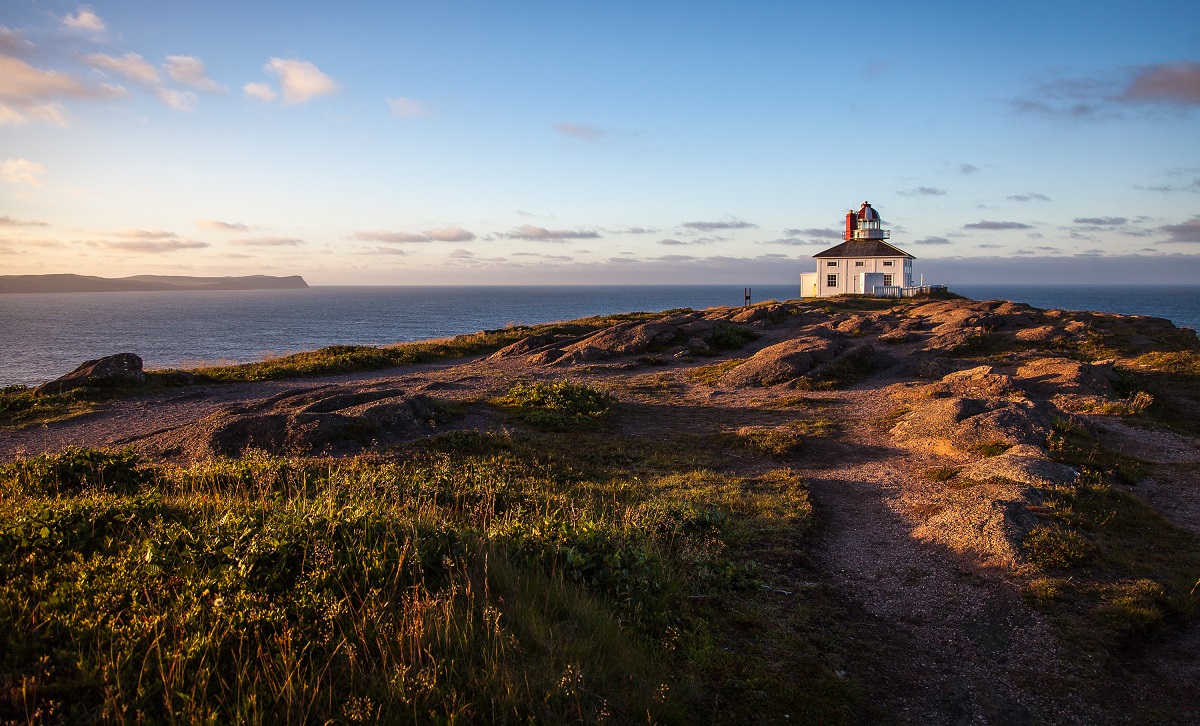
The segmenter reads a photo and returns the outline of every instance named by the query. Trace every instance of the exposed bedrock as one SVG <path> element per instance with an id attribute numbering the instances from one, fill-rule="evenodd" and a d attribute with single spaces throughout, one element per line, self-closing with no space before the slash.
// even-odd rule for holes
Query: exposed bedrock
<path id="1" fill-rule="evenodd" d="M 146 380 L 142 358 L 132 353 L 120 353 L 94 360 L 86 361 L 69 373 L 55 380 L 44 384 L 34 391 L 38 394 L 53 394 L 84 387 L 96 386 L 100 387 L 141 383 Z"/>
<path id="2" fill-rule="evenodd" d="M 427 433 L 437 416 L 432 399 L 420 394 L 409 396 L 398 390 L 390 389 L 356 392 L 317 389 L 299 392 L 211 415 L 190 424 L 148 437 L 138 446 L 192 459 L 239 455 L 247 450 L 258 449 L 276 455 L 306 455 L 353 452 L 373 444 L 399 440 Z"/>

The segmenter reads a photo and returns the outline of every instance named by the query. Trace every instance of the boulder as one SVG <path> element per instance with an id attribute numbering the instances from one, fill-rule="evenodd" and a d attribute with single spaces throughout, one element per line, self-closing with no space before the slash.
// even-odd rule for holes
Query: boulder
<path id="1" fill-rule="evenodd" d="M 34 392 L 39 395 L 60 393 L 83 387 L 102 387 L 142 383 L 147 379 L 142 369 L 143 363 L 140 357 L 131 353 L 120 353 L 85 362 L 71 372 L 55 380 L 38 387 Z"/>
<path id="2" fill-rule="evenodd" d="M 766 347 L 724 376 L 721 383 L 731 386 L 770 386 L 795 380 L 809 373 L 818 366 L 833 359 L 840 348 L 837 342 L 823 337 L 805 336 Z"/>

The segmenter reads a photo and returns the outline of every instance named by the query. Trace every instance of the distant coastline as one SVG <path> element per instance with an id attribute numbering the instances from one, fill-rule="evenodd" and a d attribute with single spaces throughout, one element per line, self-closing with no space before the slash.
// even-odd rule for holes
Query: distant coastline
<path id="1" fill-rule="evenodd" d="M 108 278 L 71 274 L 46 274 L 42 275 L 0 275 L 0 293 L 134 292 L 142 291 L 257 290 L 300 289 L 310 287 L 300 275 L 280 277 L 261 275 L 226 277 L 197 277 L 185 276 L 141 275 L 119 278 Z"/>

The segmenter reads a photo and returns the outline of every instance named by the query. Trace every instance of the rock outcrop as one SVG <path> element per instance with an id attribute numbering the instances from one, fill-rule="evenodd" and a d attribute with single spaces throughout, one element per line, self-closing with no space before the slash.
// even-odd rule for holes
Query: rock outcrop
<path id="1" fill-rule="evenodd" d="M 146 379 L 142 359 L 133 353 L 119 353 L 83 363 L 71 372 L 55 380 L 38 387 L 34 392 L 40 395 L 61 393 L 83 387 L 107 387 L 143 383 Z"/>

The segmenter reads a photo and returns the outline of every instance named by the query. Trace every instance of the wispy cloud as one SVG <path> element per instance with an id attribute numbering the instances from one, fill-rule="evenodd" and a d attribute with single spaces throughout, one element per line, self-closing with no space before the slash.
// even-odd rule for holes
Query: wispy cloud
<path id="1" fill-rule="evenodd" d="M 552 241 L 561 241 L 573 239 L 594 239 L 602 237 L 598 232 L 587 230 L 552 230 L 532 225 L 524 225 L 508 233 L 500 233 L 499 236 L 509 239 Z"/>
<path id="2" fill-rule="evenodd" d="M 829 244 L 829 239 L 807 239 L 791 236 L 787 237 L 779 238 L 762 242 L 761 244 L 794 246 L 824 246 Z"/>
<path id="3" fill-rule="evenodd" d="M 428 104 L 424 100 L 406 97 L 399 97 L 395 98 L 388 98 L 387 103 L 393 115 L 400 118 L 410 119 L 427 117 L 431 115 L 432 111 Z"/>
<path id="4" fill-rule="evenodd" d="M 604 231 L 610 234 L 629 234 L 633 235 L 654 234 L 659 232 L 659 230 L 654 228 L 648 228 L 635 226 L 631 227 L 612 229 L 605 229 Z"/>
<path id="5" fill-rule="evenodd" d="M 997 221 L 981 220 L 980 222 L 974 223 L 969 223 L 963 226 L 966 229 L 989 230 L 1010 230 L 1031 229 L 1032 225 L 1011 221 Z"/>
<path id="6" fill-rule="evenodd" d="M 269 236 L 265 237 L 243 238 L 231 241 L 231 244 L 239 246 L 261 247 L 298 246 L 304 244 L 303 240 L 297 238 L 283 237 L 274 237 Z"/>
<path id="7" fill-rule="evenodd" d="M 7 159 L 0 162 L 0 177 L 10 183 L 34 186 L 43 186 L 45 182 L 43 178 L 46 170 L 42 164 L 21 158 L 19 159 Z"/>
<path id="8" fill-rule="evenodd" d="M 160 83 L 159 71 L 139 54 L 127 51 L 123 56 L 117 57 L 101 53 L 93 54 L 85 57 L 84 61 L 93 68 L 112 73 L 134 82 L 153 87 Z"/>
<path id="9" fill-rule="evenodd" d="M 432 229 L 421 232 L 365 231 L 356 232 L 352 237 L 361 241 L 373 241 L 391 243 L 425 243 L 438 241 L 449 242 L 467 242 L 476 239 L 476 234 L 459 227 L 452 226 L 443 228 Z"/>
<path id="10" fill-rule="evenodd" d="M 168 56 L 164 65 L 168 74 L 175 82 L 190 86 L 209 93 L 223 93 L 227 91 L 226 87 L 221 86 L 209 77 L 205 66 L 201 60 L 194 56 Z"/>
<path id="11" fill-rule="evenodd" d="M 1163 242 L 1176 243 L 1196 243 L 1200 242 L 1200 217 L 1194 217 L 1186 222 L 1176 225 L 1166 225 L 1160 228 L 1169 237 Z"/>
<path id="12" fill-rule="evenodd" d="M 942 189 L 933 187 L 921 186 L 912 189 L 896 191 L 896 193 L 902 196 L 938 196 L 945 195 L 946 191 Z"/>
<path id="13" fill-rule="evenodd" d="M 190 249 L 197 249 L 209 247 L 208 243 L 200 241 L 174 238 L 148 238 L 144 239 L 109 240 L 87 241 L 87 245 L 99 248 L 123 252 L 135 253 L 158 254 Z"/>
<path id="14" fill-rule="evenodd" d="M 596 144 L 600 143 L 605 137 L 607 132 L 603 129 L 599 127 L 590 125 L 567 122 L 560 122 L 553 125 L 553 129 L 559 133 L 566 136 L 589 143 Z"/>
<path id="15" fill-rule="evenodd" d="M 1200 62 L 1187 60 L 1176 62 L 1121 68 L 1089 77 L 1057 78 L 1040 84 L 1024 95 L 1011 101 L 1014 110 L 1024 113 L 1033 113 L 1077 120 L 1103 119 L 1123 116 L 1128 109 L 1138 107 L 1148 111 L 1155 108 L 1200 106 Z"/>
<path id="16" fill-rule="evenodd" d="M 912 241 L 912 244 L 929 245 L 947 245 L 952 244 L 952 241 L 944 237 L 936 236 L 931 236 Z"/>
<path id="17" fill-rule="evenodd" d="M 707 232 L 719 230 L 728 230 L 757 228 L 758 225 L 748 222 L 734 219 L 729 221 L 701 222 L 685 222 L 681 226 L 688 229 L 703 232 Z"/>
<path id="18" fill-rule="evenodd" d="M 249 226 L 243 223 L 237 222 L 226 222 L 217 220 L 203 219 L 199 219 L 195 222 L 199 227 L 221 232 L 245 232 L 250 230 Z"/>
<path id="19" fill-rule="evenodd" d="M 244 95 L 259 102 L 268 103 L 272 102 L 278 97 L 278 93 L 267 83 L 247 82 L 242 88 Z"/>
<path id="20" fill-rule="evenodd" d="M 1077 217 L 1072 220 L 1076 224 L 1095 226 L 1119 226 L 1127 223 L 1129 219 L 1122 217 Z"/>
<path id="21" fill-rule="evenodd" d="M 958 174 L 968 175 L 976 173 L 981 170 L 980 168 L 970 163 L 958 163 L 956 169 Z"/>
<path id="22" fill-rule="evenodd" d="M 1006 199 L 1018 202 L 1041 201 L 1047 202 L 1051 201 L 1050 197 L 1036 192 L 1026 192 L 1028 193 L 1007 196 Z"/>
<path id="23" fill-rule="evenodd" d="M 24 37 L 20 31 L 12 29 L 6 26 L 0 25 L 0 55 L 19 56 L 24 56 L 34 49 L 33 44 Z"/>
<path id="24" fill-rule="evenodd" d="M 31 220 L 20 220 L 6 215 L 0 217 L 0 227 L 46 227 L 50 226 L 47 222 Z"/>
<path id="25" fill-rule="evenodd" d="M 1162 103 L 1187 106 L 1200 105 L 1200 62 L 1184 61 L 1180 62 L 1143 66 L 1136 69 L 1132 79 L 1121 95 L 1122 100 L 1130 102 L 1139 102 Z"/>
<path id="26" fill-rule="evenodd" d="M 840 239 L 843 233 L 839 230 L 824 228 L 788 228 L 783 230 L 784 234 L 790 237 L 815 237 L 827 239 Z"/>
<path id="27" fill-rule="evenodd" d="M 61 126 L 66 124 L 66 112 L 60 100 L 95 100 L 115 98 L 125 95 L 124 89 L 109 85 L 93 86 L 74 74 L 39 69 L 18 58 L 0 55 L 0 125 L 22 125 L 33 122 L 48 123 Z"/>

